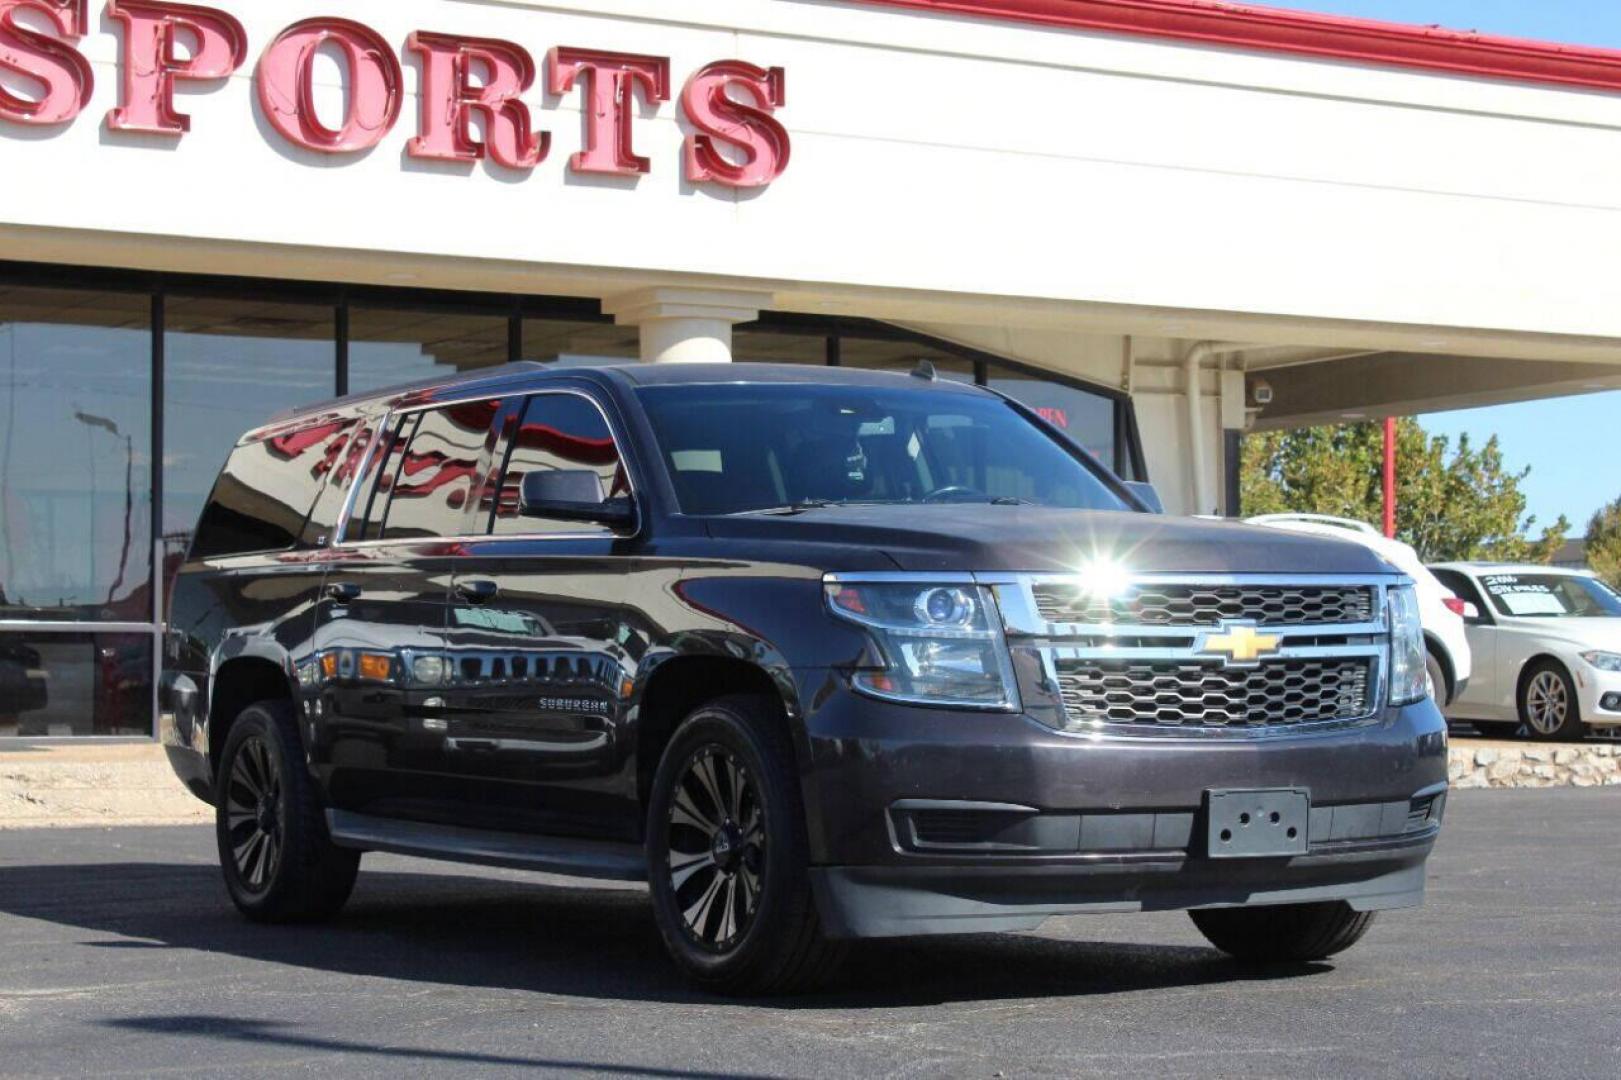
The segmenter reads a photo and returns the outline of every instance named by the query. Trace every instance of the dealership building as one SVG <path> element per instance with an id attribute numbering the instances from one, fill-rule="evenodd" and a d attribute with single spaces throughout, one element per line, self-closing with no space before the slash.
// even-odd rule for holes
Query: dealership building
<path id="1" fill-rule="evenodd" d="M 150 737 L 164 590 L 227 450 L 240 433 L 288 406 L 522 360 L 560 365 L 744 359 L 910 371 L 926 358 L 943 377 L 982 383 L 1026 401 L 1125 479 L 1153 481 L 1172 513 L 1237 513 L 1236 457 L 1242 432 L 1621 388 L 1621 53 L 1196 0 L 251 0 L 0 0 L 0 737 Z"/>

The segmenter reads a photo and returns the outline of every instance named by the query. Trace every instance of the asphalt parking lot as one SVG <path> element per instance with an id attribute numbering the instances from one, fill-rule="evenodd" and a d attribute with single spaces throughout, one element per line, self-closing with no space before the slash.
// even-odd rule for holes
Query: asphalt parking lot
<path id="1" fill-rule="evenodd" d="M 1336 962 L 1254 973 L 1210 951 L 1180 914 L 1055 919 L 1038 934 L 884 943 L 865 950 L 833 993 L 793 1001 L 735 1002 L 692 993 L 667 966 L 641 890 L 563 887 L 553 880 L 372 855 L 344 919 L 326 928 L 262 928 L 243 923 L 227 905 L 206 828 L 0 832 L 0 1075 L 411 1075 L 586 1071 L 619 1076 L 1132 1076 L 1615 1075 L 1621 1055 L 1621 843 L 1621 789 L 1457 792 L 1432 870 L 1430 903 L 1423 911 L 1386 916 L 1361 946 Z"/>

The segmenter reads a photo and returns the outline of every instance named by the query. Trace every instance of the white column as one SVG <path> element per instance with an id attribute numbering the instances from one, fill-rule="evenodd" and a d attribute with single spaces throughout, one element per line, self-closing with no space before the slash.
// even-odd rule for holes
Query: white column
<path id="1" fill-rule="evenodd" d="M 676 287 L 654 287 L 606 299 L 603 304 L 604 312 L 615 317 L 616 324 L 640 328 L 640 352 L 643 362 L 731 362 L 732 358 L 732 330 L 735 325 L 756 320 L 761 310 L 771 305 L 771 293 Z"/>

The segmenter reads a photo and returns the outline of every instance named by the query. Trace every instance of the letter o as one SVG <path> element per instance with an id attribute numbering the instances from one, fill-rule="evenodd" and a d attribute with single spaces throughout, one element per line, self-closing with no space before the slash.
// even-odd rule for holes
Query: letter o
<path id="1" fill-rule="evenodd" d="M 339 18 L 311 18 L 288 27 L 267 48 L 260 60 L 255 75 L 258 99 L 268 123 L 293 144 L 324 153 L 353 153 L 373 148 L 390 132 L 400 115 L 403 97 L 403 70 L 391 47 L 378 33 L 363 24 Z M 335 44 L 343 54 L 349 82 L 349 106 L 341 128 L 332 129 L 319 120 L 314 101 L 314 60 L 321 45 Z"/>

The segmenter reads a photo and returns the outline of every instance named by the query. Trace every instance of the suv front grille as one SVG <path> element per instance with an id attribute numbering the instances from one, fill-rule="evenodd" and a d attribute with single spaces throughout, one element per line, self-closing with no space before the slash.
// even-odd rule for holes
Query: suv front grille
<path id="1" fill-rule="evenodd" d="M 1166 627 L 1209 627 L 1237 621 L 1253 622 L 1261 626 L 1334 625 L 1366 624 L 1375 621 L 1374 589 L 1359 585 L 1235 585 L 1141 584 L 1114 598 L 1099 597 L 1067 583 L 1039 583 L 1033 590 L 1038 613 L 1049 623 L 1098 625 L 1109 624 Z"/>
<path id="2" fill-rule="evenodd" d="M 1252 667 L 1230 668 L 1208 663 L 1060 660 L 1057 670 L 1060 693 L 1071 724 L 1140 725 L 1187 728 L 1258 729 L 1358 720 L 1372 714 L 1373 661 L 1363 658 L 1271 660 Z"/>

